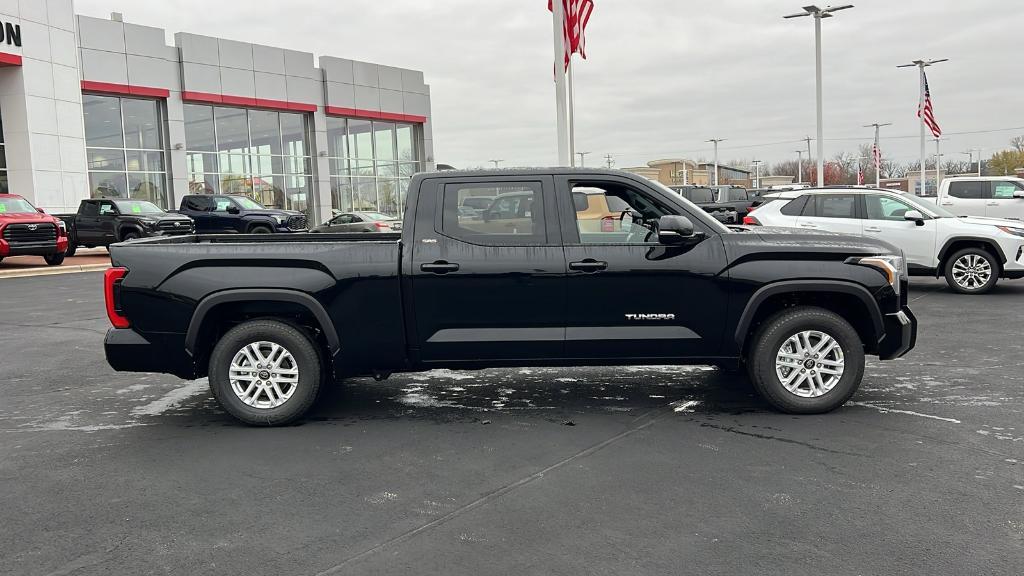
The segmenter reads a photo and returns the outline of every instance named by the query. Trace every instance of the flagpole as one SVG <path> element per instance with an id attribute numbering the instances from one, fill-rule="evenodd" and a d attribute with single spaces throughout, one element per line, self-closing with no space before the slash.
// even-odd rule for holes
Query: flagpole
<path id="1" fill-rule="evenodd" d="M 924 109 L 925 103 L 925 63 L 918 64 L 920 72 L 920 95 L 919 104 L 920 126 L 920 148 L 921 162 L 920 171 L 921 175 L 920 196 L 926 196 L 926 125 Z"/>
<path id="2" fill-rule="evenodd" d="M 557 145 L 558 149 L 558 166 L 569 166 L 571 161 L 569 154 L 567 109 L 566 100 L 565 51 L 564 40 L 564 9 L 562 1 L 556 0 L 552 3 L 555 85 Z"/>
<path id="3" fill-rule="evenodd" d="M 573 70 L 572 54 L 570 54 L 567 70 L 568 84 L 568 126 L 570 166 L 575 166 L 575 110 L 574 93 Z"/>

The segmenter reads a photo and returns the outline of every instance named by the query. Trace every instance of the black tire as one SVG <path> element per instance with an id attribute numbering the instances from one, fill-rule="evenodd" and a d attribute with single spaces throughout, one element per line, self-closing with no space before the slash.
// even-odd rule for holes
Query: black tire
<path id="1" fill-rule="evenodd" d="M 991 291 L 996 285 L 1001 274 L 1001 265 L 998 259 L 989 252 L 983 249 L 975 247 L 971 247 L 957 251 L 946 260 L 944 273 L 948 286 L 955 292 L 962 294 L 982 294 Z M 983 267 L 987 264 L 989 276 L 984 283 L 975 283 L 976 287 L 972 288 L 972 280 L 969 276 L 962 284 L 957 282 L 954 270 L 961 258 L 970 259 L 973 257 L 979 258 L 986 264 L 977 264 Z"/>
<path id="2" fill-rule="evenodd" d="M 273 232 L 269 227 L 262 225 L 251 226 L 248 233 L 253 234 L 269 234 Z"/>
<path id="3" fill-rule="evenodd" d="M 124 232 L 121 236 L 121 241 L 128 241 L 140 238 L 140 234 L 137 231 L 131 230 Z"/>
<path id="4" fill-rule="evenodd" d="M 47 265 L 54 266 L 59 266 L 64 262 L 65 258 L 65 253 L 57 253 L 55 254 L 47 255 L 43 257 Z"/>
<path id="5" fill-rule="evenodd" d="M 863 344 L 856 330 L 845 320 L 837 314 L 823 308 L 800 306 L 778 312 L 763 323 L 758 330 L 749 351 L 748 369 L 752 385 L 767 402 L 780 411 L 798 414 L 813 414 L 829 412 L 844 404 L 857 390 L 862 380 L 864 369 L 864 353 Z M 824 332 L 836 341 L 843 355 L 844 365 L 842 374 L 837 382 L 827 392 L 815 397 L 802 397 L 784 387 L 776 366 L 776 358 L 790 337 L 808 330 Z"/>
<path id="6" fill-rule="evenodd" d="M 65 256 L 70 257 L 74 256 L 77 250 L 77 244 L 69 240 L 68 246 L 65 252 Z"/>
<path id="7" fill-rule="evenodd" d="M 310 409 L 318 395 L 321 379 L 321 359 L 318 347 L 305 332 L 294 326 L 277 320 L 262 319 L 249 321 L 232 328 L 217 343 L 209 360 L 209 380 L 211 391 L 223 409 L 242 422 L 255 426 L 281 426 L 299 419 Z M 275 407 L 255 407 L 245 403 L 234 391 L 229 376 L 230 367 L 234 357 L 248 344 L 262 341 L 274 343 L 283 347 L 291 354 L 298 372 L 298 379 L 290 396 L 281 404 Z"/>

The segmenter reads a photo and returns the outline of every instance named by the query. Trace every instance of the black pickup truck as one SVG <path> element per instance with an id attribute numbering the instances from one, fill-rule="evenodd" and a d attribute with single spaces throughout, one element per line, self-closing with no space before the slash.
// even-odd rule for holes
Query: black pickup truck
<path id="1" fill-rule="evenodd" d="M 741 219 L 734 208 L 720 203 L 716 201 L 716 191 L 711 187 L 695 185 L 681 185 L 679 186 L 670 186 L 669 188 L 710 214 L 717 220 L 726 224 L 737 224 L 741 222 Z"/>
<path id="2" fill-rule="evenodd" d="M 193 232 L 193 221 L 186 216 L 168 212 L 149 201 L 129 199 L 82 199 L 76 214 L 54 215 L 64 221 L 68 231 L 69 242 L 66 256 L 73 256 L 80 245 L 90 248 L 138 238 L 189 234 Z"/>
<path id="3" fill-rule="evenodd" d="M 265 207 L 247 196 L 230 194 L 221 195 L 188 195 L 183 197 L 178 212 L 194 219 L 197 232 L 211 234 L 239 233 L 246 234 L 260 234 L 302 232 L 307 232 L 307 218 L 302 212 Z"/>
<path id="4" fill-rule="evenodd" d="M 900 250 L 871 238 L 799 230 L 728 228 L 665 187 L 625 172 L 581 169 L 418 173 L 410 183 L 402 234 L 205 235 L 140 240 L 111 247 L 113 267 L 104 275 L 107 312 L 112 325 L 105 338 L 106 359 L 115 370 L 171 373 L 187 379 L 208 376 L 212 392 L 226 411 L 250 425 L 277 425 L 300 418 L 312 404 L 321 385 L 348 377 L 439 368 L 470 369 L 503 366 L 665 364 L 712 364 L 728 368 L 745 367 L 756 389 L 776 408 L 793 413 L 820 413 L 841 406 L 860 386 L 866 354 L 891 360 L 913 348 L 917 323 L 907 304 L 907 275 Z M 459 208 L 466 197 L 491 196 L 494 208 L 487 219 Z M 628 206 L 609 223 L 604 212 L 589 210 L 596 189 L 615 201 L 601 205 Z"/>

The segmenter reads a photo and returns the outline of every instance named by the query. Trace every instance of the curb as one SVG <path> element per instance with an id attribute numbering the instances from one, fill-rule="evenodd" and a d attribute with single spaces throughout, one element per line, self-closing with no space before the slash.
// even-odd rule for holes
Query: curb
<path id="1" fill-rule="evenodd" d="M 110 264 L 90 264 L 86 265 L 76 265 L 62 266 L 51 268 L 39 268 L 29 269 L 7 270 L 0 271 L 0 278 L 11 278 L 26 277 L 48 275 L 55 275 L 76 273 L 101 271 L 105 270 L 111 266 Z"/>

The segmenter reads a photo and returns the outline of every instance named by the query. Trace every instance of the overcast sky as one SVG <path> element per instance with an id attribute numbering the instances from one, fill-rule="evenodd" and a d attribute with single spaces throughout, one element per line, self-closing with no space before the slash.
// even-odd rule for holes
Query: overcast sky
<path id="1" fill-rule="evenodd" d="M 618 167 L 635 166 L 655 158 L 711 158 L 709 138 L 722 138 L 720 160 L 793 159 L 803 136 L 815 134 L 813 24 L 810 18 L 783 20 L 781 16 L 800 10 L 797 0 L 596 0 L 587 35 L 588 60 L 576 64 L 577 150 L 588 151 L 587 164 L 603 163 L 605 154 L 612 154 Z M 112 11 L 123 12 L 126 21 L 165 28 L 168 32 L 185 31 L 423 70 L 431 87 L 436 161 L 463 167 L 485 165 L 491 158 L 504 159 L 504 165 L 551 165 L 556 161 L 551 22 L 544 0 L 163 0 L 75 0 L 77 13 L 105 17 Z M 959 159 L 968 147 L 983 147 L 985 156 L 1008 147 L 1009 138 L 1024 133 L 1024 77 L 1019 60 L 1024 51 L 1024 2 L 999 0 L 852 0 L 857 6 L 823 22 L 825 157 L 870 141 L 873 131 L 860 126 L 874 122 L 893 122 L 883 130 L 883 151 L 900 162 L 918 157 L 917 120 L 918 77 L 915 70 L 895 66 L 918 58 L 951 59 L 928 70 L 936 116 L 948 138 L 941 147 Z M 1016 129 L 974 134 L 955 133 Z"/>

